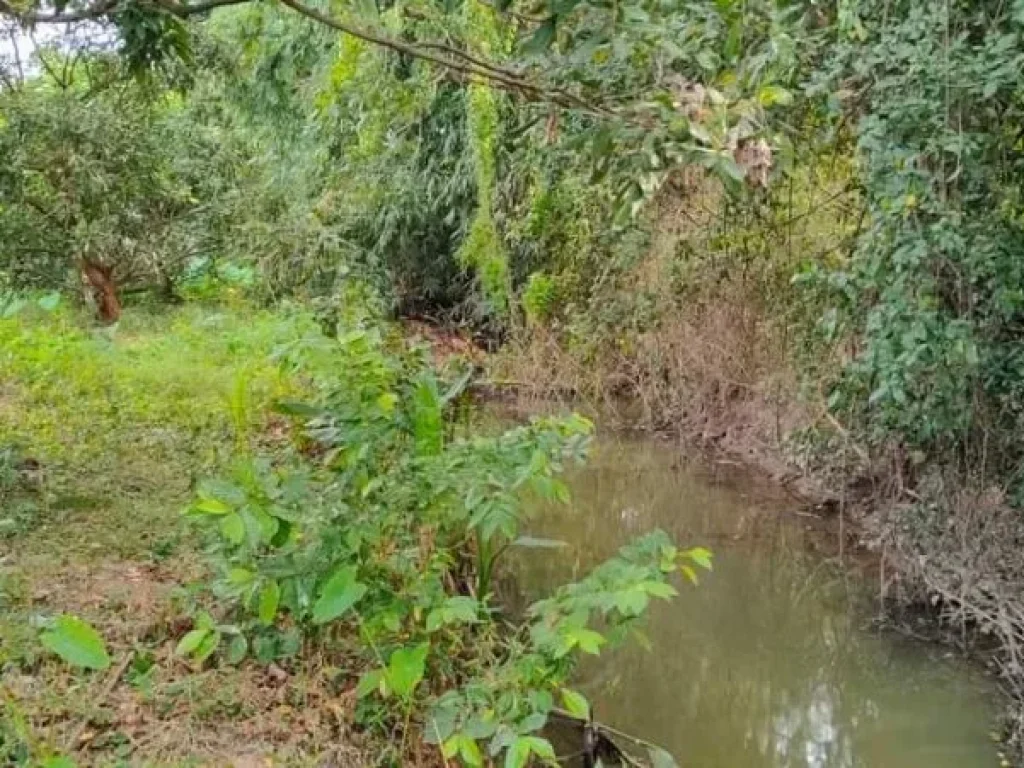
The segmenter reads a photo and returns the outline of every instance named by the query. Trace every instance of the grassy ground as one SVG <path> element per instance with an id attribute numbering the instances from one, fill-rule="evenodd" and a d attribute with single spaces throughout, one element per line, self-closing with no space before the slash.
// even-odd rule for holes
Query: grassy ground
<path id="1" fill-rule="evenodd" d="M 359 764 L 364 761 L 348 727 L 353 704 L 348 694 L 333 691 L 314 657 L 293 667 L 195 669 L 173 655 L 174 642 L 188 629 L 188 608 L 198 598 L 190 586 L 203 572 L 200 546 L 180 514 L 195 481 L 223 467 L 236 443 L 282 440 L 285 432 L 265 407 L 272 399 L 302 389 L 272 358 L 281 345 L 299 337 L 310 321 L 300 316 L 187 306 L 168 313 L 129 312 L 116 330 L 92 330 L 70 312 L 0 319 L 0 719 L 0 765 L 35 765 L 56 753 L 70 755 L 81 765 L 184 765 Z M 38 639 L 40 621 L 61 613 L 73 613 L 93 623 L 106 638 L 114 663 L 105 673 L 76 673 L 43 649 Z"/>

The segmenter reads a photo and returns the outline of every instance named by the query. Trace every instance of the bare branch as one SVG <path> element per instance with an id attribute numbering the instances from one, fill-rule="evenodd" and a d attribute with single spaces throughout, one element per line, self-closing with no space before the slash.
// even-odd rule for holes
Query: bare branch
<path id="1" fill-rule="evenodd" d="M 43 49 L 39 44 L 32 29 L 30 29 L 28 33 L 29 38 L 33 45 L 36 58 L 54 83 L 62 90 L 67 90 L 68 84 L 63 77 L 59 75 L 51 65 Z"/>
<path id="2" fill-rule="evenodd" d="M 17 35 L 14 29 L 9 31 L 11 48 L 18 75 L 19 82 L 24 82 L 25 78 L 25 73 L 20 51 L 20 48 Z"/>

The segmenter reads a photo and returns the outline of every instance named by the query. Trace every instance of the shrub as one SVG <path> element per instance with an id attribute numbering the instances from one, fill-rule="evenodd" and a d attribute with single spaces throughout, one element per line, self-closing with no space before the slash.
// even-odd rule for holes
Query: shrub
<path id="1" fill-rule="evenodd" d="M 363 670 L 356 687 L 362 719 L 399 735 L 404 745 L 414 723 L 449 758 L 457 756 L 465 765 L 483 765 L 482 743 L 492 756 L 505 753 L 507 765 L 524 766 L 531 755 L 550 763 L 552 746 L 537 734 L 559 699 L 577 715 L 585 715 L 586 701 L 567 687 L 578 654 L 597 654 L 606 643 L 622 640 L 652 599 L 676 594 L 665 578 L 675 570 L 695 579 L 693 566 L 710 567 L 706 550 L 678 551 L 660 531 L 641 539 L 583 580 L 530 607 L 522 623 L 503 618 L 492 591 L 494 569 L 511 546 L 558 546 L 553 542 L 519 536 L 529 497 L 564 501 L 568 489 L 557 477 L 565 465 L 585 458 L 591 426 L 579 416 L 540 419 L 493 436 L 457 436 L 446 414 L 468 378 L 448 382 L 438 377 L 416 352 L 393 352 L 379 328 L 364 327 L 341 334 L 336 341 L 311 340 L 293 350 L 288 362 L 299 367 L 310 354 L 332 353 L 338 361 L 321 380 L 321 394 L 312 404 L 284 402 L 278 407 L 301 421 L 304 453 L 285 461 L 243 455 L 230 477 L 202 484 L 188 514 L 215 531 L 218 576 L 214 589 L 234 607 L 221 623 L 206 615 L 178 648 L 202 660 L 218 652 L 236 663 L 250 652 L 263 662 L 297 652 L 303 637 L 317 639 L 327 651 L 349 656 L 347 667 Z"/>

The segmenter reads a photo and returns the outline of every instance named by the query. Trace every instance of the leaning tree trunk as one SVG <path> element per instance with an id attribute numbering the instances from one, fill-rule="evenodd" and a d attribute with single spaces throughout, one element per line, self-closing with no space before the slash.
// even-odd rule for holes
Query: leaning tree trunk
<path id="1" fill-rule="evenodd" d="M 121 304 L 116 285 L 112 275 L 113 268 L 87 259 L 82 259 L 81 264 L 82 275 L 89 286 L 96 305 L 98 318 L 104 323 L 111 324 L 117 322 L 121 314 Z"/>

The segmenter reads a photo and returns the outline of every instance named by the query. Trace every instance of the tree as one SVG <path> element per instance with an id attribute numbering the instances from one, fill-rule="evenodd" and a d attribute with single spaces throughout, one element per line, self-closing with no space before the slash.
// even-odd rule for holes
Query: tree
<path id="1" fill-rule="evenodd" d="M 182 259 L 168 239 L 170 229 L 190 207 L 189 188 L 174 177 L 156 116 L 156 108 L 128 86 L 93 94 L 82 88 L 58 88 L 44 78 L 17 90 L 4 92 L 0 101 L 0 155 L 6 159 L 0 170 L 0 263 L 15 287 L 56 287 L 65 282 L 70 268 L 91 292 L 100 318 L 106 322 L 116 322 L 121 312 L 120 286 L 134 279 L 163 277 L 171 265 Z"/>

